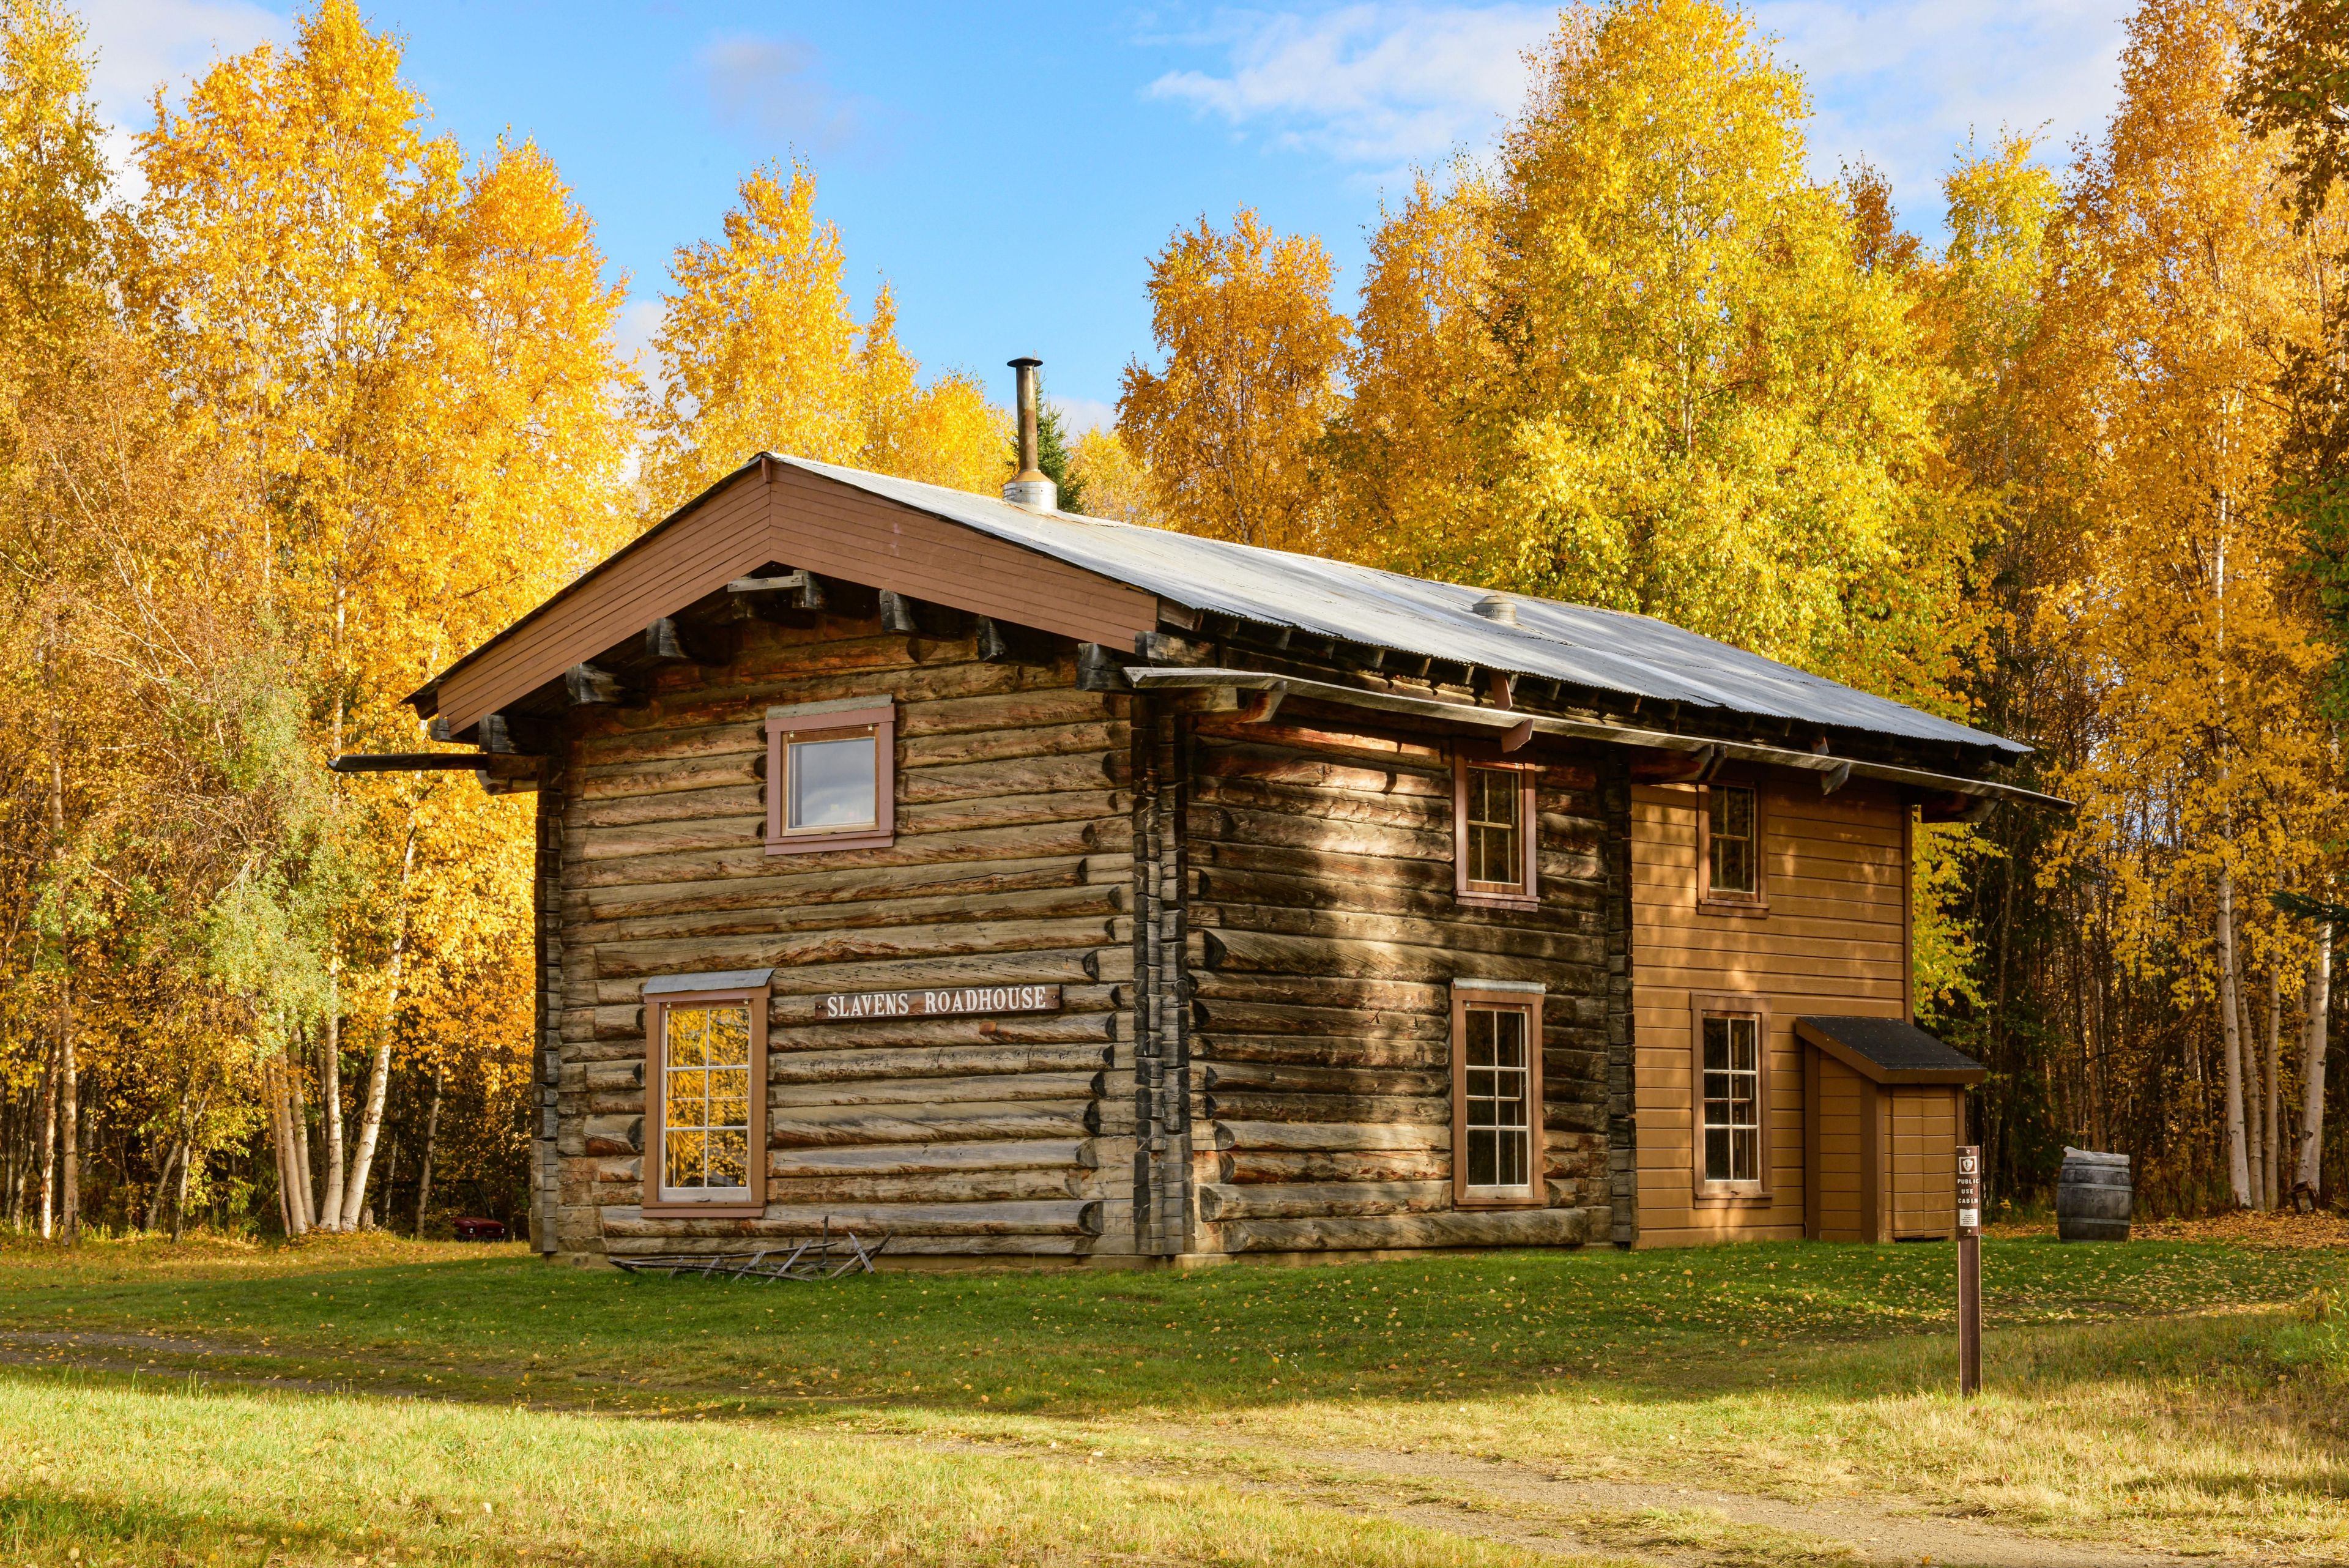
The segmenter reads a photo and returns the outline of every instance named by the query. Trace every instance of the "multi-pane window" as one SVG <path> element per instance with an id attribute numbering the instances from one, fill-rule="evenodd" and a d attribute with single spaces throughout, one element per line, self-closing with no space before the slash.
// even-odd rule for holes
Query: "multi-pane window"
<path id="1" fill-rule="evenodd" d="M 1467 772 L 1466 843 L 1470 881 L 1515 887 L 1521 882 L 1522 846 L 1520 811 L 1520 774 L 1515 770 L 1470 766 Z"/>
<path id="2" fill-rule="evenodd" d="M 767 851 L 776 855 L 884 846 L 891 843 L 894 826 L 894 706 L 887 698 L 851 699 L 768 709 Z"/>
<path id="3" fill-rule="evenodd" d="M 1456 763 L 1455 795 L 1457 892 L 1464 901 L 1521 908 L 1534 908 L 1536 895 L 1533 848 L 1532 768 L 1492 765 L 1462 760 Z"/>
<path id="4" fill-rule="evenodd" d="M 1755 793 L 1752 788 L 1713 784 L 1705 790 L 1707 847 L 1708 895 L 1714 898 L 1752 898 L 1759 893 Z"/>
<path id="5" fill-rule="evenodd" d="M 661 1114 L 659 1162 L 663 1192 L 699 1194 L 717 1189 L 746 1192 L 750 1184 L 753 1044 L 750 1010 L 747 1003 L 700 1006 L 673 1005 L 662 1008 Z"/>
<path id="6" fill-rule="evenodd" d="M 1761 1026 L 1757 1014 L 1707 1014 L 1702 1018 L 1702 1166 L 1705 1182 L 1723 1185 L 1758 1185 L 1761 1180 Z"/>
<path id="7" fill-rule="evenodd" d="M 1466 1139 L 1466 1184 L 1472 1189 L 1523 1189 L 1528 1184 L 1531 1161 L 1531 1086 L 1526 1012 L 1519 1008 L 1469 1004 L 1464 1012 L 1464 1119 Z"/>

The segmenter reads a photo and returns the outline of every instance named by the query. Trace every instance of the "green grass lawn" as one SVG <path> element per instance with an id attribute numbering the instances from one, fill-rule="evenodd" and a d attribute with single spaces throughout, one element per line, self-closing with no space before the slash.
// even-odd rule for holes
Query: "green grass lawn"
<path id="1" fill-rule="evenodd" d="M 1985 1244 L 1987 1397 L 1954 1399 L 1954 1251 L 1947 1246 L 1769 1245 L 1626 1254 L 1607 1251 L 1212 1272 L 891 1273 L 808 1286 L 642 1279 L 546 1265 L 518 1251 L 370 1239 L 287 1248 L 103 1242 L 69 1256 L 27 1244 L 0 1246 L 1 1444 L 39 1459 L 0 1481 L 0 1562 L 65 1562 L 335 1561 L 390 1551 L 401 1561 L 1516 1562 L 1537 1549 L 1752 1563 L 1850 1561 L 1826 1509 L 1872 1508 L 1962 1514 L 2044 1538 L 2180 1546 L 2254 1561 L 2349 1561 L 2349 1359 L 2343 1251 L 2164 1241 L 2085 1249 L 2020 1238 Z M 1630 1502 L 1528 1504 L 1430 1474 L 1402 1487 L 1368 1479 L 1349 1455 L 1493 1460 L 1568 1484 L 1631 1487 Z M 1706 1487 L 1815 1511 L 1817 1530 L 1765 1529 L 1668 1504 L 1671 1487 Z"/>

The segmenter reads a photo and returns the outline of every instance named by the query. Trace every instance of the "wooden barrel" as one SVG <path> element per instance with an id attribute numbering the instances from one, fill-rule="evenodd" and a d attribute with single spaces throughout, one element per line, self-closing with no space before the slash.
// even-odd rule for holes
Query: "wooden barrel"
<path id="1" fill-rule="evenodd" d="M 2132 1209 L 2132 1186 L 2128 1155 L 2095 1152 L 2066 1147 L 2060 1174 L 2056 1204 L 2059 1239 L 2064 1241 L 2126 1241 L 2129 1237 Z"/>

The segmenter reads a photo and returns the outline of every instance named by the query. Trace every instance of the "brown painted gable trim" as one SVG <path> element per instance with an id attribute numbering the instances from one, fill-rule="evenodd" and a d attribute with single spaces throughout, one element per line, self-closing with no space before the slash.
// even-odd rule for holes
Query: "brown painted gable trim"
<path id="1" fill-rule="evenodd" d="M 772 489 L 777 559 L 827 576 L 903 593 L 973 613 L 1114 648 L 1131 649 L 1134 636 L 1159 624 L 1156 596 L 1023 545 L 788 464 L 773 468 Z"/>
<path id="2" fill-rule="evenodd" d="M 785 464 L 746 465 L 458 663 L 409 700 L 422 713 L 437 711 L 459 732 L 594 656 L 771 559 L 870 587 L 888 588 L 979 615 L 1122 649 L 1158 623 L 1156 596 L 975 529 Z"/>

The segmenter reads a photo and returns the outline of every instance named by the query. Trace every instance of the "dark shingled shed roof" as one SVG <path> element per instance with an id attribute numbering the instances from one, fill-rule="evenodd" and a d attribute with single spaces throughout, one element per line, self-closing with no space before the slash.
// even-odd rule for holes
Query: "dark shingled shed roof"
<path id="1" fill-rule="evenodd" d="M 1982 1064 L 1911 1023 L 1893 1017 L 1804 1016 L 1795 1021 L 1797 1035 L 1839 1059 L 1874 1083 L 1896 1085 L 1957 1085 L 1981 1082 L 1988 1074 Z"/>

